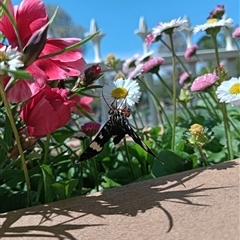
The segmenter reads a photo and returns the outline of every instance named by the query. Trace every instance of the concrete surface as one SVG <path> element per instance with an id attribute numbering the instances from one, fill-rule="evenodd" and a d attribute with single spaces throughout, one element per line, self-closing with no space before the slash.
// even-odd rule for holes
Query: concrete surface
<path id="1" fill-rule="evenodd" d="M 213 240 L 217 239 L 236 240 L 240 239 L 239 222 L 240 211 L 239 192 L 239 168 L 240 158 L 235 161 L 231 161 L 210 167 L 185 172 L 143 182 L 133 184 L 116 189 L 108 190 L 104 192 L 57 202 L 48 205 L 44 205 L 2 214 L 0 216 L 1 227 L 0 232 L 0 239 L 79 239 L 83 240 L 94 239 L 102 240 L 127 239 L 162 239 Z"/>

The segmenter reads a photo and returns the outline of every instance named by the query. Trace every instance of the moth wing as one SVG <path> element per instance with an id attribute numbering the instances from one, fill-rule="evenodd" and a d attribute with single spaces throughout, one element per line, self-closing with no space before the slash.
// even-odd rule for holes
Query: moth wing
<path id="1" fill-rule="evenodd" d="M 97 135 L 86 149 L 80 156 L 79 160 L 76 162 L 78 163 L 86 160 L 95 156 L 100 153 L 103 149 L 105 143 L 111 138 L 112 134 L 112 124 L 110 120 L 102 127 L 102 128 Z"/>
<path id="2" fill-rule="evenodd" d="M 125 129 L 123 129 L 117 126 L 115 126 L 114 129 L 112 139 L 113 137 L 113 141 L 115 145 L 119 143 L 124 137 L 127 133 L 126 133 Z"/>
<path id="3" fill-rule="evenodd" d="M 157 157 L 150 149 L 140 138 L 134 130 L 130 125 L 128 121 L 125 121 L 126 131 L 126 132 L 135 142 L 136 143 L 142 147 L 143 149 L 154 157 L 157 158 Z"/>

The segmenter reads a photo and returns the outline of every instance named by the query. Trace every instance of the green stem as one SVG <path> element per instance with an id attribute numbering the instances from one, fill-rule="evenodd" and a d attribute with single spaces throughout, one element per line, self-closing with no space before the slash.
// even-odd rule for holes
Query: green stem
<path id="1" fill-rule="evenodd" d="M 166 120 L 169 126 L 171 127 L 171 123 L 164 109 L 161 104 L 162 103 L 159 103 L 158 99 L 152 91 L 145 82 L 140 80 L 145 87 L 151 94 L 152 97 L 154 101 L 153 101 L 155 105 L 156 109 L 158 109 L 157 106 L 159 106 L 161 111 L 165 117 Z"/>
<path id="2" fill-rule="evenodd" d="M 6 95 L 4 91 L 4 88 L 3 83 L 1 78 L 0 81 L 0 94 L 1 96 L 7 112 L 8 116 L 13 132 L 17 145 L 20 156 L 25 179 L 26 183 L 28 200 L 28 206 L 31 206 L 32 203 L 31 198 L 31 190 L 30 179 L 28 173 L 27 165 L 26 164 L 25 157 L 23 153 L 23 148 L 22 150 L 21 142 L 19 137 L 18 130 L 17 130 L 10 106 L 6 97 Z"/>
<path id="3" fill-rule="evenodd" d="M 221 108 L 223 116 L 224 128 L 225 132 L 226 140 L 228 151 L 228 157 L 229 159 L 227 160 L 232 160 L 234 158 L 233 153 L 232 143 L 231 139 L 230 126 L 229 126 L 227 113 L 226 104 L 224 103 L 222 103 L 222 108 Z"/>
<path id="4" fill-rule="evenodd" d="M 128 163 L 129 164 L 133 179 L 136 180 L 136 178 L 132 164 L 128 150 L 126 139 L 124 136 L 124 146 L 126 151 L 126 155 Z"/>
<path id="5" fill-rule="evenodd" d="M 171 47 L 168 46 L 165 42 L 166 41 L 163 41 L 160 37 L 160 41 L 173 53 L 176 58 L 183 68 L 185 72 L 187 72 L 190 76 L 190 73 L 179 57 L 175 54 L 176 53 L 172 51 Z"/>
<path id="6" fill-rule="evenodd" d="M 228 119 L 226 105 L 225 103 L 222 103 L 222 108 L 221 108 L 223 116 L 224 127 L 226 139 L 228 151 L 228 154 L 229 160 L 232 159 L 233 159 L 233 151 L 231 138 L 230 127 L 228 121 Z M 216 58 L 217 63 L 218 75 L 220 79 L 220 81 L 222 81 L 221 76 L 220 61 L 218 49 L 217 40 L 217 34 L 211 34 L 212 38 L 215 52 Z"/>
<path id="7" fill-rule="evenodd" d="M 214 104 L 211 103 L 211 101 L 208 102 L 211 104 L 212 109 L 213 109 L 215 114 L 217 117 L 220 122 L 221 120 L 221 119 L 219 115 L 216 110 L 216 107 L 212 105 Z M 211 90 L 209 90 L 208 93 L 215 103 L 215 104 L 219 103 L 216 101 L 216 99 Z"/>
<path id="8" fill-rule="evenodd" d="M 98 175 L 97 166 L 96 159 L 95 156 L 93 160 L 94 166 L 95 183 L 97 192 L 99 192 L 99 186 Z"/>
<path id="9" fill-rule="evenodd" d="M 202 150 L 202 146 L 198 144 L 197 143 L 197 147 L 201 157 L 201 159 L 206 167 L 207 166 L 208 166 L 207 160 L 205 155 Z"/>
<path id="10" fill-rule="evenodd" d="M 47 164 L 48 157 L 49 153 L 50 140 L 51 136 L 49 133 L 46 137 L 45 148 L 44 155 L 43 164 Z"/>
<path id="11" fill-rule="evenodd" d="M 173 38 L 172 35 L 173 37 L 172 31 L 169 35 L 171 46 L 172 52 L 172 56 L 173 74 L 172 82 L 173 86 L 173 92 L 172 90 L 173 95 L 172 99 L 173 103 L 173 117 L 172 134 L 171 149 L 174 150 L 175 144 L 175 140 L 176 122 L 176 109 L 177 105 L 176 100 L 177 100 L 176 89 L 176 66 L 174 50 Z"/>
<path id="12" fill-rule="evenodd" d="M 156 74 L 159 79 L 164 86 L 166 89 L 167 87 L 167 90 L 169 94 L 170 97 L 173 98 L 173 94 L 171 89 L 170 88 L 166 83 L 163 78 L 162 78 L 158 72 Z M 176 98 L 178 101 L 187 112 L 188 113 L 190 117 L 195 118 L 193 114 L 191 112 L 186 106 L 179 98 L 180 97 L 176 97 Z"/>

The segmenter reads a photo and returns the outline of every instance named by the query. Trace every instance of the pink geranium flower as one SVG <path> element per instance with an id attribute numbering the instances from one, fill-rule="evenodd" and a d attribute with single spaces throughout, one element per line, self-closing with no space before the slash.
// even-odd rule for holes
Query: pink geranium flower
<path id="1" fill-rule="evenodd" d="M 35 81 L 31 82 L 22 79 L 18 81 L 18 85 L 12 87 L 11 91 L 8 92 L 8 99 L 12 102 L 21 102 L 26 100 L 32 96 L 32 88 L 39 91 L 44 85 L 44 81 L 48 80 L 65 79 L 69 76 L 77 76 L 85 69 L 85 63 L 80 48 L 46 59 L 42 59 L 36 61 L 26 68 Z M 0 30 L 7 39 L 9 44 L 13 47 L 18 47 L 19 51 L 22 51 L 34 33 L 40 30 L 48 21 L 45 4 L 40 0 L 23 0 L 20 5 L 14 7 L 11 1 L 8 2 L 8 9 L 13 16 L 17 24 L 18 32 L 19 30 L 20 43 L 19 43 L 8 16 L 4 13 L 0 21 Z M 73 38 L 68 39 L 64 38 L 62 39 L 47 39 L 44 47 L 39 56 L 43 56 L 63 49 L 71 45 L 80 41 L 81 39 Z M 14 94 L 21 88 L 22 93 L 15 96 Z M 8 82 L 7 77 L 4 82 L 6 85 Z M 35 71 L 39 71 L 36 75 Z"/>
<path id="2" fill-rule="evenodd" d="M 234 38 L 240 38 L 240 27 L 237 27 L 233 33 L 232 36 Z"/>
<path id="3" fill-rule="evenodd" d="M 49 134 L 53 132 L 57 129 L 63 126 L 70 120 L 71 116 L 71 112 L 70 110 L 73 105 L 74 101 L 67 99 L 68 91 L 64 89 L 55 88 L 51 88 L 47 85 L 39 91 L 39 92 L 26 101 L 20 113 L 20 116 L 27 126 L 27 129 L 30 137 L 41 137 L 45 135 Z"/>
<path id="4" fill-rule="evenodd" d="M 189 47 L 185 52 L 184 56 L 186 60 L 190 60 L 192 56 L 194 56 L 198 48 L 198 45 L 194 45 L 190 47 Z"/>
<path id="5" fill-rule="evenodd" d="M 216 74 L 208 73 L 206 74 L 205 74 L 196 78 L 192 84 L 191 88 L 189 89 L 193 92 L 196 91 L 200 91 L 204 90 L 209 87 L 213 85 L 218 79 L 219 81 L 219 77 Z"/>
<path id="6" fill-rule="evenodd" d="M 71 101 L 72 99 L 75 103 L 75 104 L 79 105 L 79 107 L 84 109 L 86 112 L 91 113 L 92 113 L 92 110 L 90 106 L 89 105 L 91 102 L 92 104 L 93 98 L 91 97 L 85 96 L 81 97 L 78 95 L 76 95 L 70 98 Z M 78 113 L 82 114 L 80 110 L 79 110 L 77 106 L 73 105 L 71 109 L 72 110 L 77 113 Z"/>

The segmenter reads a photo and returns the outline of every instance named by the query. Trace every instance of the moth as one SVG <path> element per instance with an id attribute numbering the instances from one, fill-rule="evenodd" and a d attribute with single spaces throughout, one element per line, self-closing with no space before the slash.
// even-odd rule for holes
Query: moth
<path id="1" fill-rule="evenodd" d="M 107 122 L 101 129 L 97 135 L 90 144 L 87 148 L 81 155 L 78 161 L 76 162 L 81 162 L 93 157 L 100 153 L 103 150 L 104 144 L 108 142 L 110 138 L 112 138 L 114 143 L 114 144 L 118 144 L 127 134 L 139 145 L 147 152 L 156 158 L 158 157 L 150 150 L 150 149 L 140 138 L 131 126 L 127 118 L 130 116 L 130 110 L 122 109 L 124 110 L 116 109 L 110 109 L 109 112 L 110 118 Z"/>

